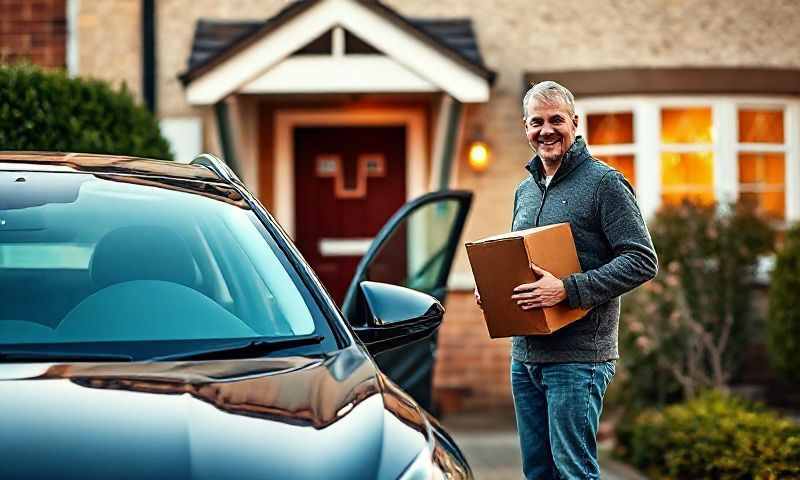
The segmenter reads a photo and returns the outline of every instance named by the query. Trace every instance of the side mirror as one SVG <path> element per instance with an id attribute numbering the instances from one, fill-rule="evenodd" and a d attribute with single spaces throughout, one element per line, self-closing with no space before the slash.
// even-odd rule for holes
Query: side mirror
<path id="1" fill-rule="evenodd" d="M 368 281 L 360 282 L 358 306 L 359 316 L 363 321 L 362 325 L 354 326 L 355 331 L 372 355 L 378 354 L 425 338 L 433 334 L 441 324 L 444 312 L 444 308 L 438 300 L 426 294 L 400 286 Z"/>

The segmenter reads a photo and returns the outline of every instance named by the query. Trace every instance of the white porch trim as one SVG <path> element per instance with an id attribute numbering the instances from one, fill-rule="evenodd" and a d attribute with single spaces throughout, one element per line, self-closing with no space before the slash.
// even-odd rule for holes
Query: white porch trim
<path id="1" fill-rule="evenodd" d="M 241 88 L 239 92 L 256 94 L 269 93 L 310 93 L 375 92 L 437 92 L 439 88 L 390 58 L 382 55 L 304 55 L 288 58 Z"/>
<path id="2" fill-rule="evenodd" d="M 295 227 L 294 156 L 294 128 L 307 125 L 336 127 L 341 126 L 406 126 L 406 189 L 408 201 L 425 193 L 427 184 L 427 158 L 425 120 L 424 111 L 417 109 L 374 109 L 349 112 L 331 108 L 329 110 L 279 110 L 274 113 L 274 167 L 273 184 L 275 217 L 290 237 L 294 238 Z"/>
<path id="3" fill-rule="evenodd" d="M 487 80 L 457 61 L 439 51 L 413 34 L 401 28 L 367 7 L 354 0 L 323 0 L 308 9 L 195 79 L 186 87 L 187 102 L 194 105 L 210 105 L 231 94 L 241 90 L 291 54 L 330 29 L 342 26 L 384 53 L 399 65 L 462 102 L 488 102 L 490 86 Z M 359 75 L 352 75 L 350 79 L 356 81 Z M 348 56 L 334 57 L 342 60 Z"/>

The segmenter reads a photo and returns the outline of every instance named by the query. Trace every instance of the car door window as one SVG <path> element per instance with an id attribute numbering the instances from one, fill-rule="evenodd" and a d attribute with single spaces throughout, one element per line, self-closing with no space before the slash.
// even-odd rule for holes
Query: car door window
<path id="1" fill-rule="evenodd" d="M 393 284 L 431 293 L 435 291 L 444 268 L 450 242 L 450 234 L 459 212 L 459 203 L 455 198 L 422 206 L 411 213 L 388 237 L 367 269 L 365 280 L 375 281 Z"/>
<path id="2" fill-rule="evenodd" d="M 471 204 L 472 193 L 460 191 L 444 191 L 427 194 L 404 205 L 383 227 L 360 262 L 343 304 L 343 310 L 350 320 L 354 321 L 356 289 L 360 281 L 369 280 L 403 286 L 431 294 L 440 300 L 444 299 L 447 279 L 463 226 Z"/>

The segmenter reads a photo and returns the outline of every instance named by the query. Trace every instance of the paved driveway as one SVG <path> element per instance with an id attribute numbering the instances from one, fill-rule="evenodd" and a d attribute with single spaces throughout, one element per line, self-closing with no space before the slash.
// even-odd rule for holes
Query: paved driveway
<path id="1" fill-rule="evenodd" d="M 518 441 L 512 416 L 498 414 L 459 414 L 444 419 L 443 423 L 462 449 L 474 471 L 477 480 L 518 480 L 522 478 L 521 462 Z M 606 480 L 648 480 L 625 465 L 610 459 L 606 451 L 601 451 L 600 457 L 602 478 Z"/>

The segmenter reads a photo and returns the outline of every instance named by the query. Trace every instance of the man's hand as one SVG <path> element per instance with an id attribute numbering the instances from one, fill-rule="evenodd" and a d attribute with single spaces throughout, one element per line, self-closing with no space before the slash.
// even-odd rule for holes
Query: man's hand
<path id="1" fill-rule="evenodd" d="M 567 298 L 566 290 L 562 281 L 550 273 L 540 268 L 536 264 L 531 264 L 531 268 L 537 275 L 542 276 L 536 282 L 519 285 L 515 288 L 511 298 L 524 310 L 529 310 L 535 308 L 548 307 L 556 305 Z"/>
<path id="2" fill-rule="evenodd" d="M 482 309 L 482 305 L 480 295 L 478 291 L 477 287 L 475 287 L 474 292 L 475 300 L 478 306 Z"/>

